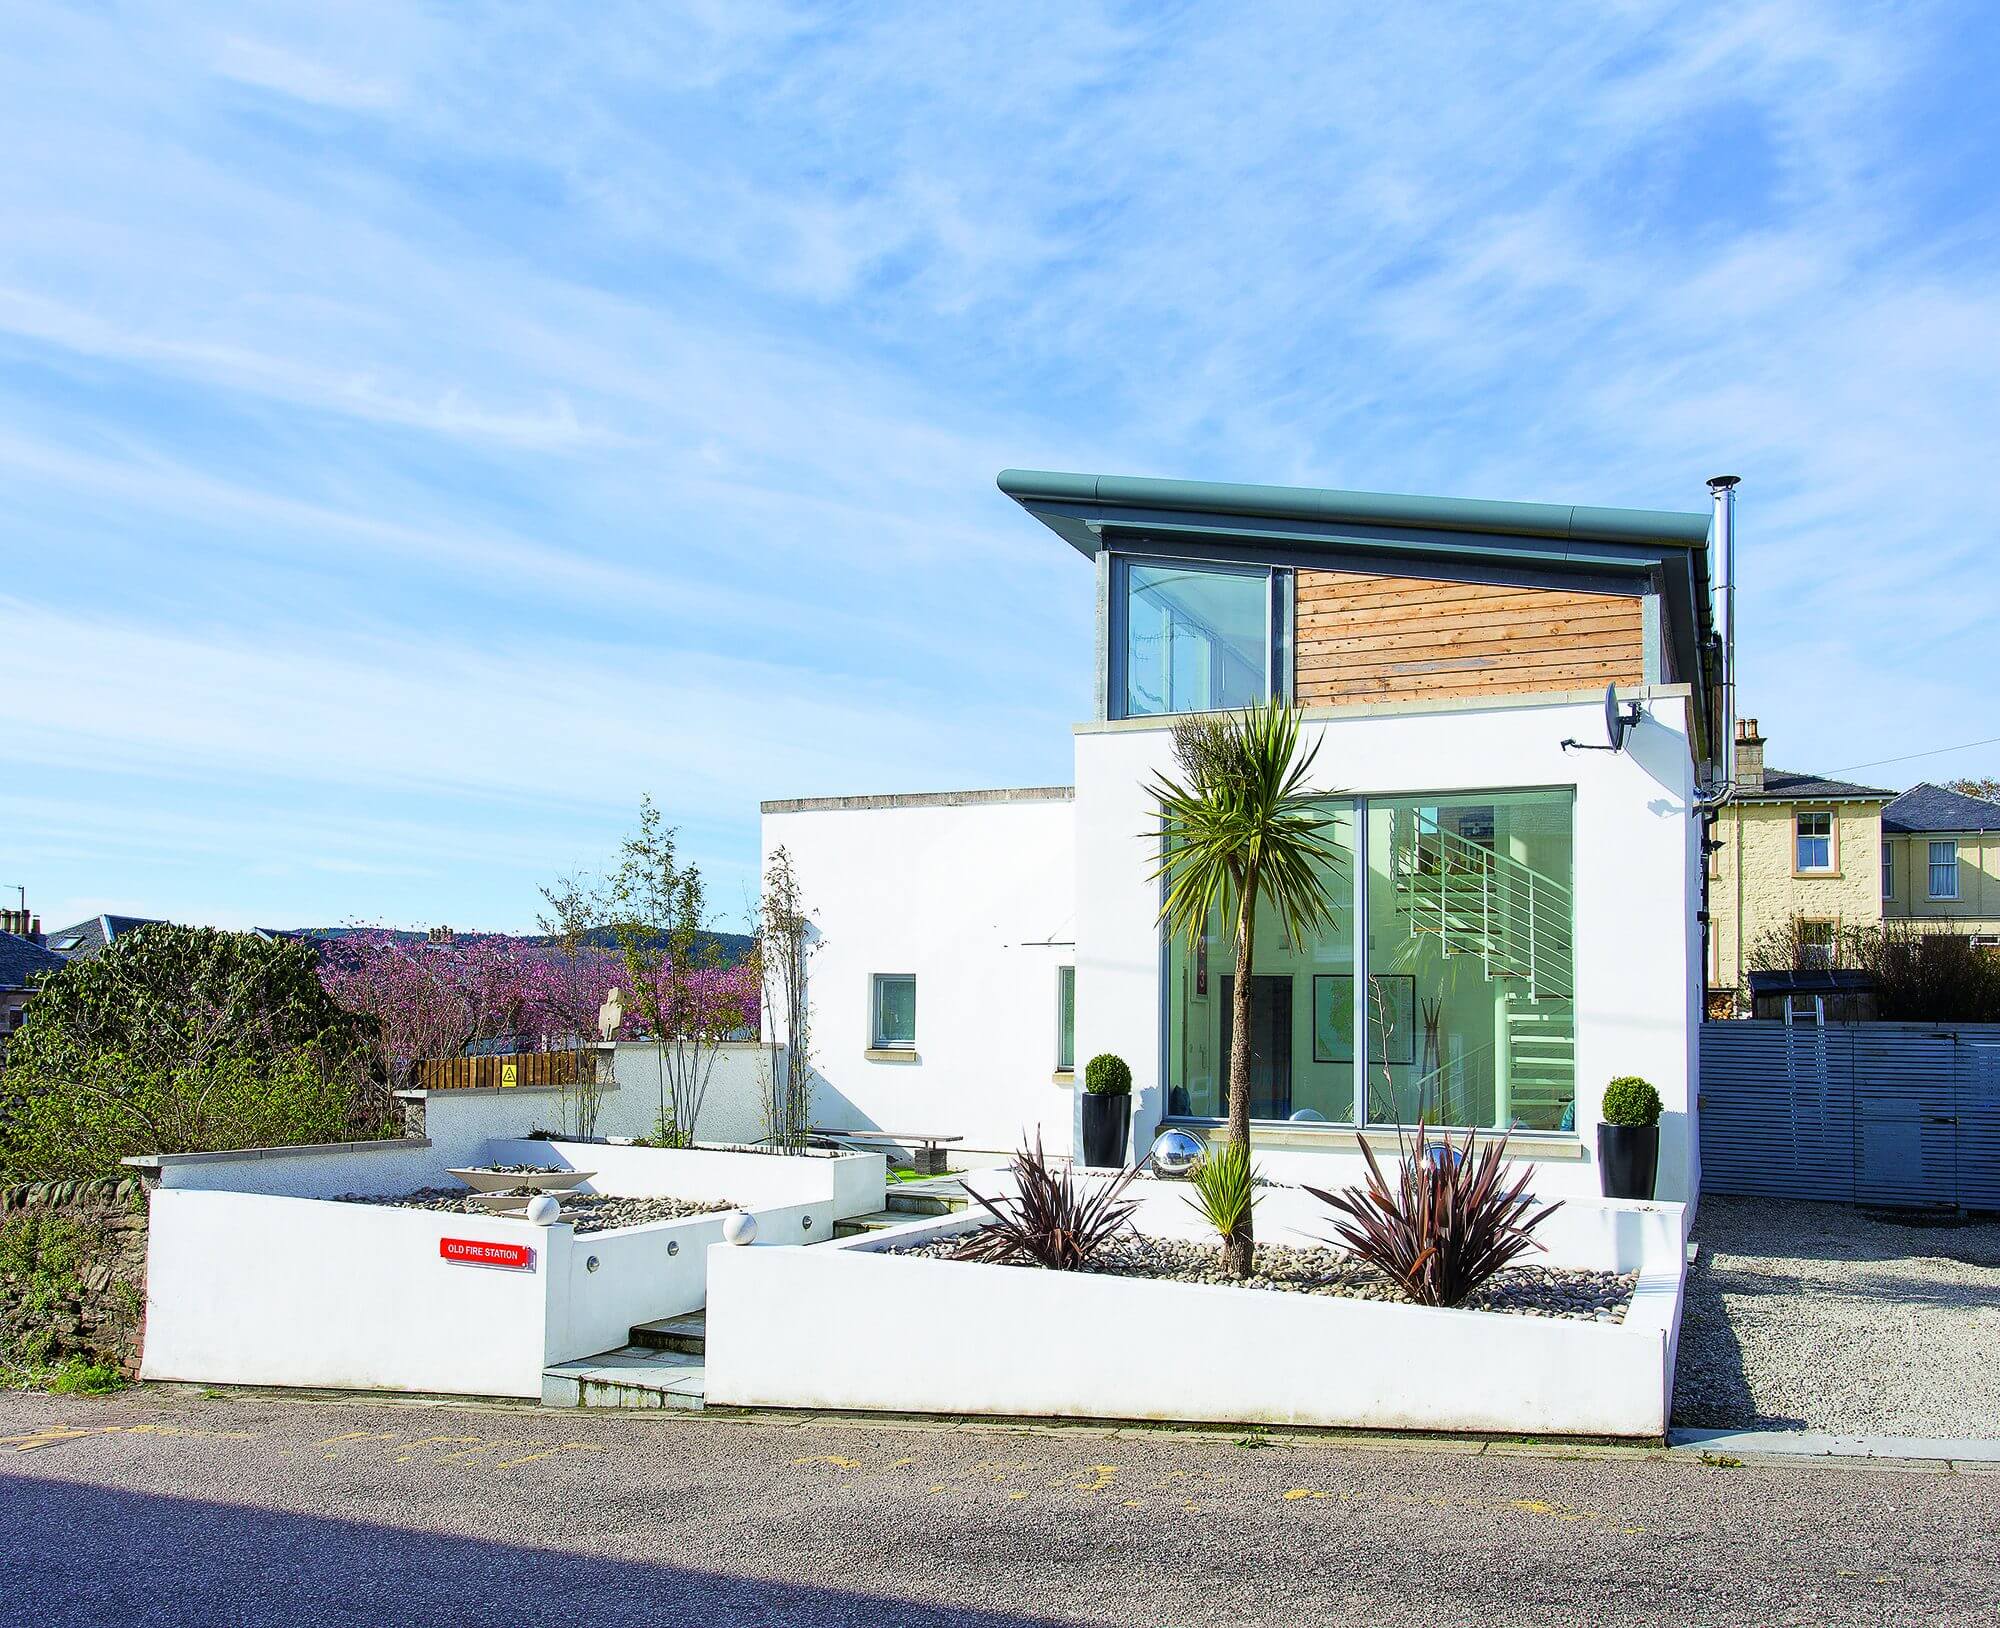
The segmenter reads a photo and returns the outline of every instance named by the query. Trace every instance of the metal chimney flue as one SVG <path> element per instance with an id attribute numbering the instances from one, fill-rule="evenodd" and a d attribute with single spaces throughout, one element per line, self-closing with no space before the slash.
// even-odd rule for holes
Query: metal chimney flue
<path id="1" fill-rule="evenodd" d="M 1718 575 L 1715 586 L 1720 634 L 1715 782 L 1699 799 L 1702 808 L 1716 808 L 1727 802 L 1734 793 L 1736 777 L 1736 719 L 1735 598 L 1736 578 L 1734 558 L 1735 491 L 1741 477 L 1721 474 L 1707 481 L 1714 508 L 1712 536 L 1716 554 Z"/>

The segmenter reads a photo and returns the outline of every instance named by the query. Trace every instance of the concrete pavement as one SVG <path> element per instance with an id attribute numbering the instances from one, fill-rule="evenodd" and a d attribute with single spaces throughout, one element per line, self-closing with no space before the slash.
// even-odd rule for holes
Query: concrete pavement
<path id="1" fill-rule="evenodd" d="M 104 1400 L 0 1394 L 0 1624 L 292 1623 L 863 1624 L 1426 1624 L 1988 1624 L 2000 1618 L 2000 1472 L 1860 1467 L 1734 1467 L 1666 1454 L 1475 1451 L 1114 1430 L 1008 1430 L 220 1399 L 146 1390 Z"/>

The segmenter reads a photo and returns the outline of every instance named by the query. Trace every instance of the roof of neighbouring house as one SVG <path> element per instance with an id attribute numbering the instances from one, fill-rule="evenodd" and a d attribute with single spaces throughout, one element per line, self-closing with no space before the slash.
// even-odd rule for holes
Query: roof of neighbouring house
<path id="1" fill-rule="evenodd" d="M 155 924 L 158 919 L 111 914 L 101 914 L 45 935 L 49 946 L 65 959 L 88 958 L 99 953 L 116 937 L 145 925 Z"/>
<path id="2" fill-rule="evenodd" d="M 1815 802 L 1889 800 L 1898 795 L 1892 790 L 1861 785 L 1806 773 L 1772 769 L 1765 772 L 1761 790 L 1739 789 L 1734 800 L 1745 802 Z"/>
<path id="3" fill-rule="evenodd" d="M 32 988 L 44 976 L 62 968 L 66 963 L 64 956 L 17 934 L 0 933 L 0 989 L 19 990 Z"/>
<path id="4" fill-rule="evenodd" d="M 1884 830 L 1901 833 L 2000 831 L 2000 802 L 1975 797 L 1930 783 L 1920 783 L 1895 798 L 1883 811 Z"/>

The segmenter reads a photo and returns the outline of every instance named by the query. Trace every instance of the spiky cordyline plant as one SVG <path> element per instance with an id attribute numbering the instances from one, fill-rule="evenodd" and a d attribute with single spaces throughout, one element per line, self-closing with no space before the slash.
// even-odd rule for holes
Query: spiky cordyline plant
<path id="1" fill-rule="evenodd" d="M 1187 1201 L 1201 1213 L 1218 1234 L 1226 1250 L 1242 1230 L 1250 1225 L 1257 1196 L 1257 1179 L 1247 1143 L 1228 1141 L 1205 1154 L 1189 1172 L 1187 1178 L 1193 1190 Z"/>
<path id="2" fill-rule="evenodd" d="M 1535 1201 L 1528 1190 L 1535 1168 L 1529 1164 L 1507 1185 L 1501 1181 L 1506 1137 L 1480 1145 L 1473 1131 L 1457 1146 L 1447 1134 L 1433 1145 L 1420 1124 L 1412 1141 L 1404 1142 L 1394 1191 L 1365 1140 L 1361 1149 L 1370 1174 L 1365 1188 L 1349 1188 L 1337 1194 L 1310 1187 L 1305 1189 L 1336 1212 L 1335 1232 L 1354 1254 L 1391 1277 L 1412 1301 L 1430 1306 L 1456 1306 L 1526 1250 L 1541 1248 L 1531 1234 L 1560 1204 L 1559 1200 L 1531 1214 Z"/>
<path id="3" fill-rule="evenodd" d="M 1196 952 L 1211 916 L 1227 910 L 1234 946 L 1233 1025 L 1228 1077 L 1228 1141 L 1249 1148 L 1251 1002 L 1255 921 L 1260 903 L 1275 910 L 1290 942 L 1301 945 L 1333 920 L 1328 877 L 1342 870 L 1342 856 L 1324 834 L 1335 818 L 1323 805 L 1334 793 L 1309 789 L 1307 780 L 1318 746 L 1299 752 L 1300 725 L 1297 711 L 1277 698 L 1259 710 L 1187 717 L 1173 727 L 1173 751 L 1182 778 L 1156 777 L 1150 788 L 1162 813 L 1161 857 L 1151 877 L 1167 882 L 1160 918 Z M 1253 1217 L 1246 1210 L 1240 1228 L 1224 1242 L 1224 1266 L 1233 1276 L 1248 1276 L 1254 1257 Z"/>
<path id="4" fill-rule="evenodd" d="M 1044 1157 L 1038 1132 L 1032 1147 L 1023 1146 L 1012 1163 L 1019 1193 L 992 1201 L 974 1191 L 973 1198 L 992 1218 L 986 1225 L 966 1237 L 954 1252 L 955 1258 L 992 1263 L 1034 1263 L 1053 1270 L 1083 1271 L 1117 1235 L 1127 1230 L 1138 1201 L 1121 1197 L 1137 1171 L 1128 1169 L 1109 1181 L 1079 1183 L 1069 1165 L 1053 1168 Z"/>

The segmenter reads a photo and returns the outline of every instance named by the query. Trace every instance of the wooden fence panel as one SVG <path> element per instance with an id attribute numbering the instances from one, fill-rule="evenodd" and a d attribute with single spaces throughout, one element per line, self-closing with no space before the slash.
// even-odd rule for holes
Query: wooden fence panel
<path id="1" fill-rule="evenodd" d="M 421 1060 L 410 1065 L 410 1088 L 430 1090 L 503 1088 L 525 1086 L 559 1086 L 575 1084 L 585 1074 L 587 1058 L 594 1064 L 594 1050 L 528 1052 Z"/>

